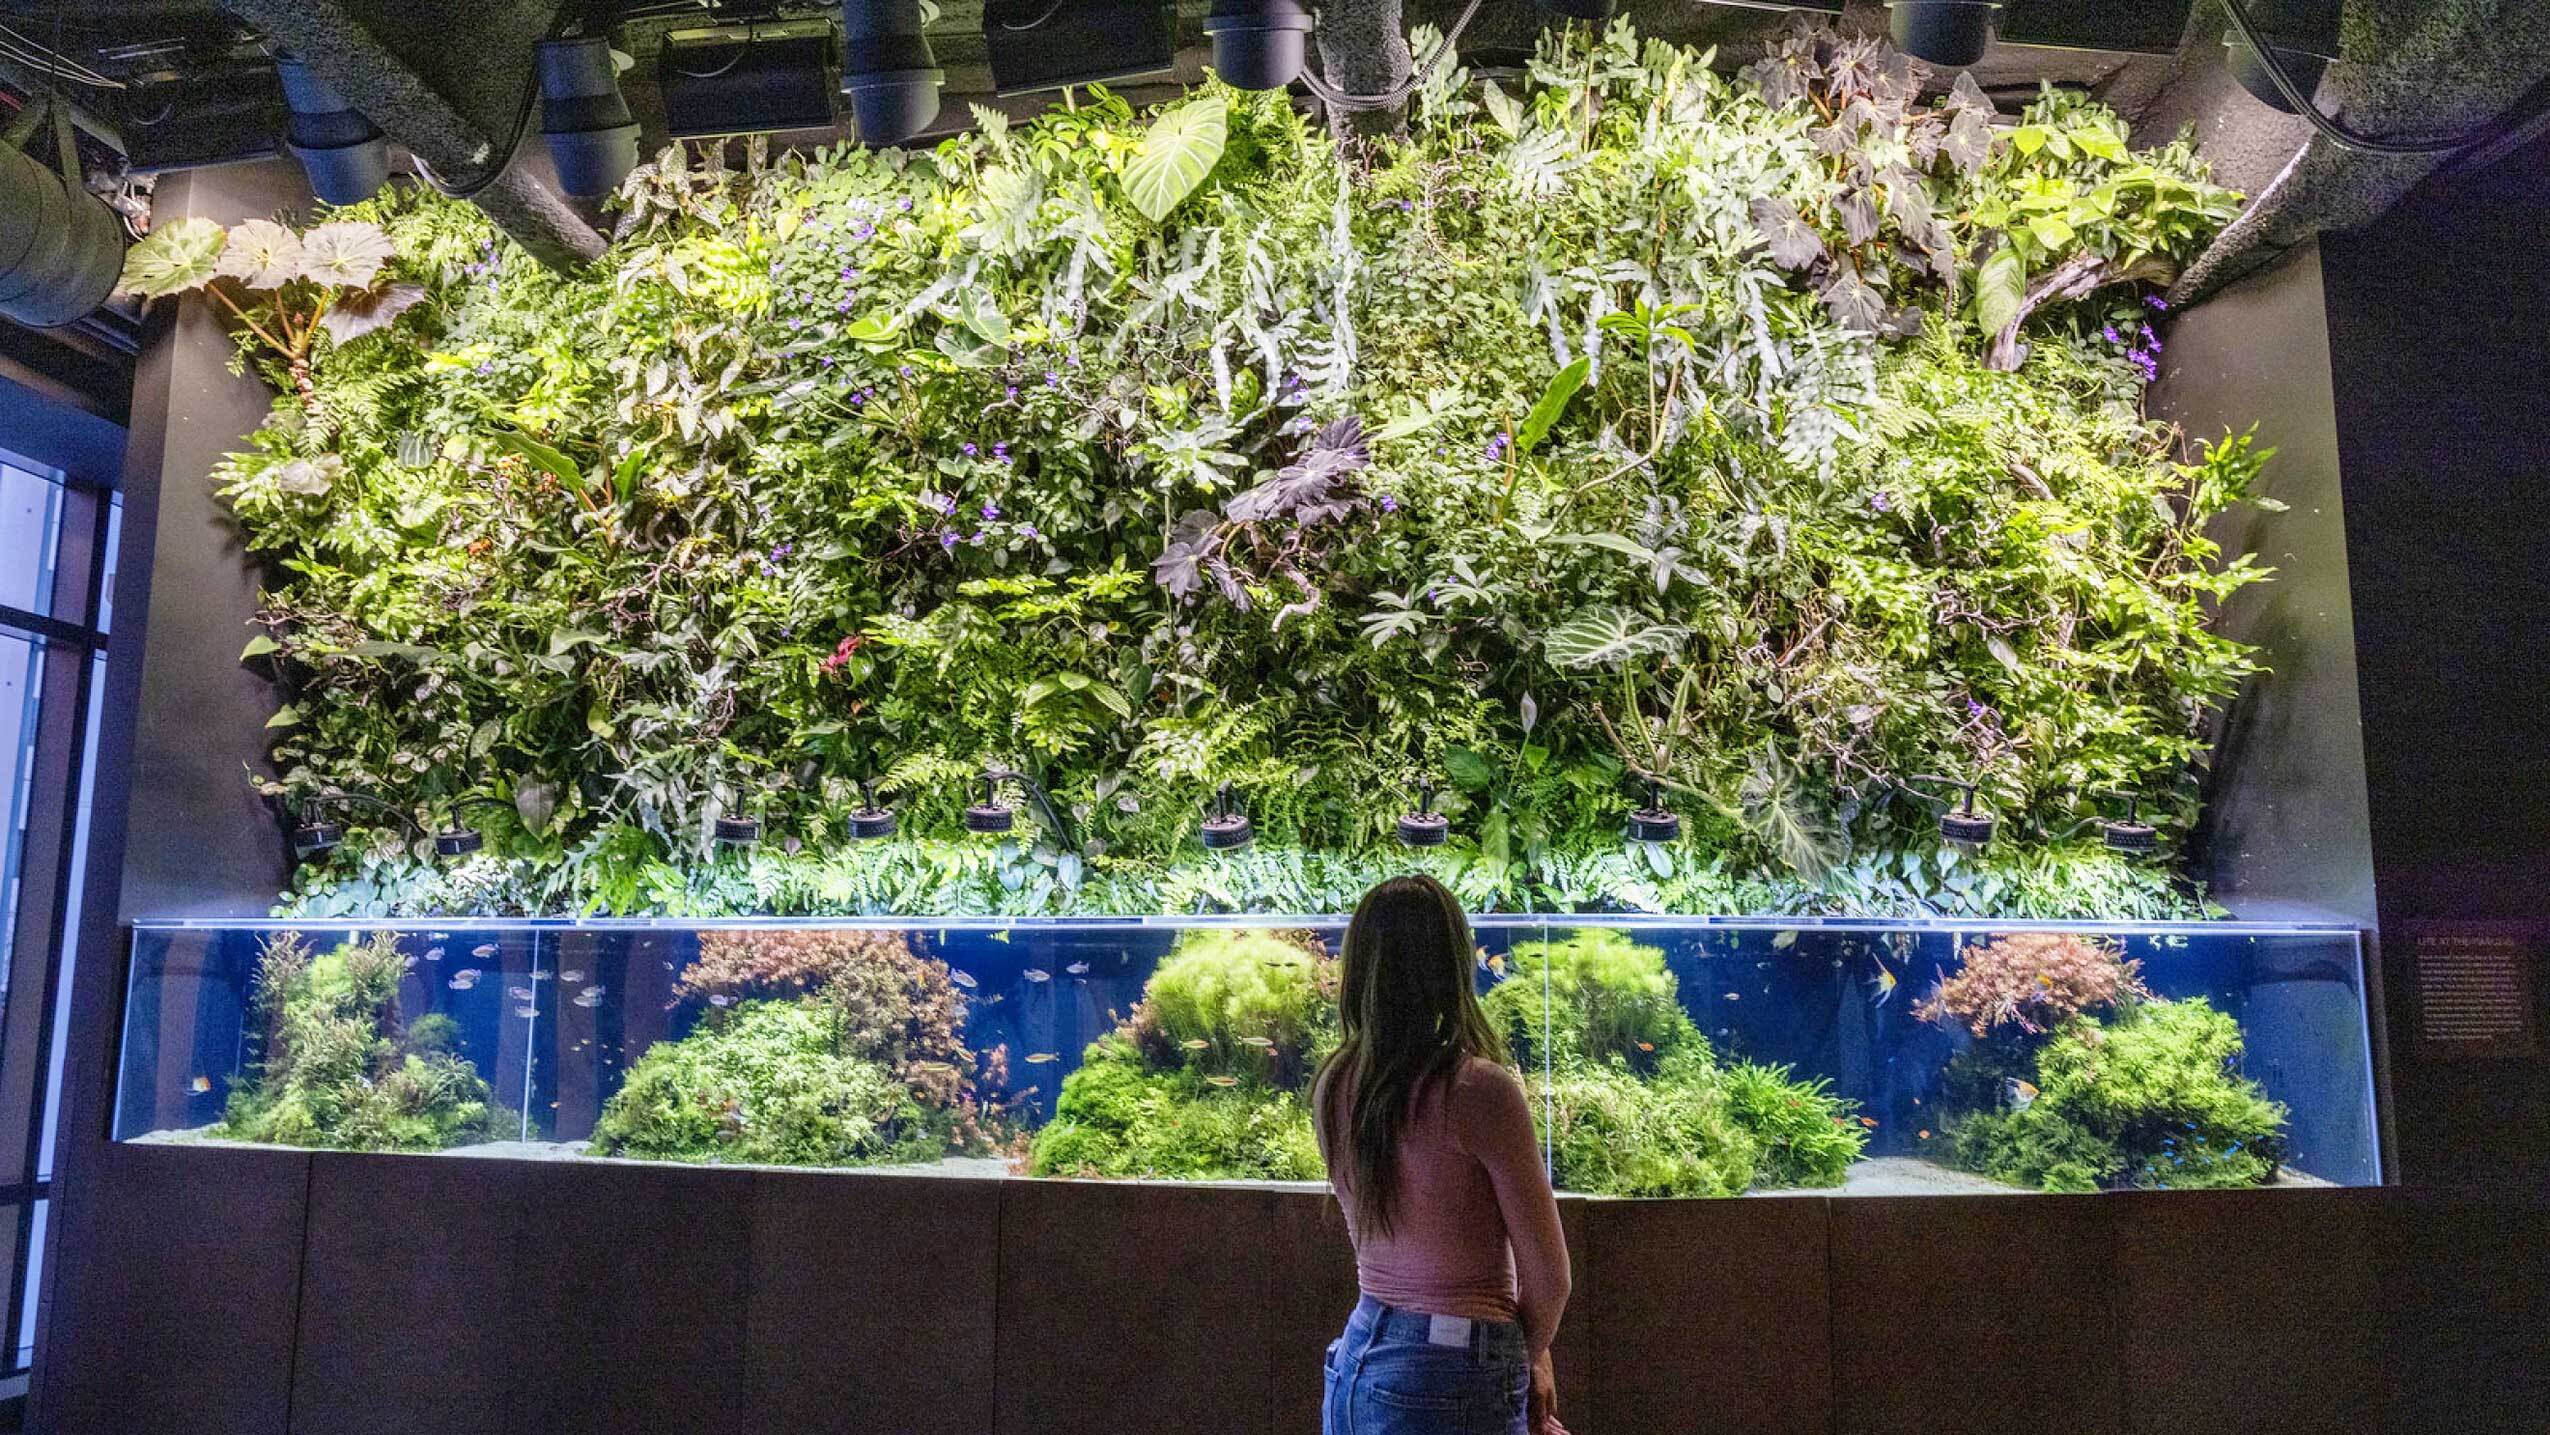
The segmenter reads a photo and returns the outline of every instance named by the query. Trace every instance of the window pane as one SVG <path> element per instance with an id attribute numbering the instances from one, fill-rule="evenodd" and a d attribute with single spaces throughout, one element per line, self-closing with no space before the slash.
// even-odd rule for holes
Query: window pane
<path id="1" fill-rule="evenodd" d="M 0 605 L 37 613 L 49 613 L 57 532 L 60 520 L 63 494 L 58 482 L 13 466 L 0 463 Z"/>
<path id="2" fill-rule="evenodd" d="M 13 944 L 28 809 L 33 779 L 33 755 L 42 672 L 42 645 L 39 641 L 0 632 L 0 820 L 6 823 L 0 827 L 0 995 L 6 992 Z"/>
<path id="3" fill-rule="evenodd" d="M 17 1334 L 14 1367 L 21 1370 L 31 1368 L 33 1352 L 37 1309 L 37 1294 L 41 1289 L 49 1201 L 38 1199 L 33 1208 L 26 1278 L 22 1287 L 20 1328 Z"/>
<path id="4" fill-rule="evenodd" d="M 103 569 L 98 616 L 94 627 L 100 633 L 111 632 L 114 587 L 118 566 L 123 499 L 117 495 L 111 498 L 105 549 L 102 559 Z"/>
<path id="5" fill-rule="evenodd" d="M 49 1182 L 52 1178 L 61 1096 L 64 1058 L 69 1044 L 69 1012 L 78 941 L 82 928 L 82 906 L 106 677 L 106 657 L 102 651 L 92 658 L 89 673 L 89 706 L 81 769 L 82 777 L 60 951 L 44 1093 L 44 1109 L 36 1179 Z"/>

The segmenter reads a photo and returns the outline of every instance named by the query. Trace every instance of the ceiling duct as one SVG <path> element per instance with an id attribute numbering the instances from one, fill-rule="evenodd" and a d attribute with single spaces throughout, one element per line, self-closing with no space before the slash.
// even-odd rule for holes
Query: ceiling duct
<path id="1" fill-rule="evenodd" d="M 124 234 L 120 220 L 104 202 L 86 190 L 66 108 L 34 99 L 0 142 L 0 316 L 30 327 L 49 328 L 70 324 L 102 305 L 112 292 L 123 266 Z M 49 113 L 62 172 L 56 174 L 23 150 Z"/>
<path id="2" fill-rule="evenodd" d="M 377 193 L 388 177 L 388 143 L 382 131 L 297 58 L 277 57 L 276 68 L 288 111 L 286 130 L 287 146 L 304 167 L 314 196 L 332 205 L 357 203 Z"/>
<path id="3" fill-rule="evenodd" d="M 590 201 L 611 193 L 637 163 L 640 131 L 618 86 L 616 62 L 605 37 L 543 41 L 536 54 L 542 100 L 543 132 L 562 190 L 571 197 Z"/>
<path id="4" fill-rule="evenodd" d="M 894 145 L 919 135 L 939 114 L 944 73 L 939 68 L 925 32 L 926 21 L 921 0 L 843 0 L 843 90 L 849 96 L 860 142 L 870 146 Z"/>

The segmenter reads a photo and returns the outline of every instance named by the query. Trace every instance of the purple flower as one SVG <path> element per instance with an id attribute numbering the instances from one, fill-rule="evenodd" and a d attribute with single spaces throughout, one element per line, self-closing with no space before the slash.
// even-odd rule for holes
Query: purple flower
<path id="1" fill-rule="evenodd" d="M 980 506 L 982 517 L 986 520 L 997 520 L 1000 516 L 1001 512 L 995 503 L 986 502 Z"/>
<path id="2" fill-rule="evenodd" d="M 1005 399 L 1013 401 L 1018 397 L 1018 388 L 1014 383 L 1005 387 Z"/>
<path id="3" fill-rule="evenodd" d="M 1053 370 L 1047 370 L 1044 374 L 1045 383 L 1049 387 L 1058 387 L 1060 382 L 1060 376 L 1058 372 Z"/>
<path id="4" fill-rule="evenodd" d="M 1988 709 L 1978 701 L 1970 697 L 1966 702 L 1967 711 L 1970 719 L 1980 719 L 1988 715 Z"/>
<path id="5" fill-rule="evenodd" d="M 2103 330 L 2103 335 L 2111 343 L 2124 343 L 2122 336 L 2113 324 L 2107 324 Z"/>
<path id="6" fill-rule="evenodd" d="M 944 515 L 952 515 L 956 509 L 958 503 L 953 496 L 941 495 L 936 500 L 934 506 Z"/>
<path id="7" fill-rule="evenodd" d="M 1004 464 L 1010 460 L 1009 447 L 1006 442 L 996 442 L 993 446 L 993 456 Z"/>
<path id="8" fill-rule="evenodd" d="M 1390 495 L 1382 495 L 1379 500 L 1379 505 L 1384 514 L 1395 513 L 1398 508 L 1398 503 L 1395 497 Z"/>
<path id="9" fill-rule="evenodd" d="M 977 446 L 970 441 L 962 444 L 961 449 L 962 454 L 968 457 L 973 457 L 977 455 Z"/>
<path id="10" fill-rule="evenodd" d="M 953 530 L 943 530 L 940 535 L 940 539 L 943 550 L 952 551 L 959 541 L 958 535 Z"/>
<path id="11" fill-rule="evenodd" d="M 908 212 L 912 208 L 913 204 L 911 197 L 905 196 L 900 198 L 898 205 L 900 211 Z"/>
<path id="12" fill-rule="evenodd" d="M 913 377 L 913 370 L 909 364 L 898 365 L 898 373 L 901 378 L 908 380 Z"/>
<path id="13" fill-rule="evenodd" d="M 494 371 L 494 365 L 492 361 L 484 361 L 477 365 L 474 372 L 477 376 L 483 377 L 491 375 Z"/>
<path id="14" fill-rule="evenodd" d="M 983 543 L 987 535 L 984 531 L 977 531 L 966 540 L 970 543 L 976 545 Z"/>
<path id="15" fill-rule="evenodd" d="M 771 558 L 775 560 L 786 558 L 793 553 L 793 544 L 783 542 L 772 549 L 770 553 Z"/>
<path id="16" fill-rule="evenodd" d="M 1499 460 L 1503 455 L 1509 441 L 1507 435 L 1500 433 L 1491 438 L 1485 450 L 1485 459 L 1491 462 Z"/>
<path id="17" fill-rule="evenodd" d="M 1018 525 L 1019 533 L 1027 538 L 1034 539 L 1042 537 L 1039 531 L 1033 523 L 1022 523 Z"/>
<path id="18" fill-rule="evenodd" d="M 1870 501 L 1871 509 L 1880 514 L 1891 513 L 1893 506 L 1893 501 L 1890 494 L 1882 489 L 1872 494 Z"/>
<path id="19" fill-rule="evenodd" d="M 836 312 L 845 314 L 849 312 L 852 306 L 848 300 L 844 300 L 836 304 Z"/>
<path id="20" fill-rule="evenodd" d="M 2167 312 L 2170 306 L 2164 297 L 2156 294 L 2147 296 L 2146 302 L 2149 307 L 2158 312 Z"/>
<path id="21" fill-rule="evenodd" d="M 853 391 L 848 397 L 850 402 L 853 406 L 862 406 L 867 401 L 868 391 L 864 390 Z"/>
<path id="22" fill-rule="evenodd" d="M 830 355 L 821 356 L 820 362 L 823 367 L 829 368 L 834 366 L 836 361 L 834 357 Z"/>

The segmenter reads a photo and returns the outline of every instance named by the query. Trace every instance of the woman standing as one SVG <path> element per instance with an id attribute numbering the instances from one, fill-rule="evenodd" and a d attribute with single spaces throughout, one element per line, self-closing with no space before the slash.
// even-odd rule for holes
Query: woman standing
<path id="1" fill-rule="evenodd" d="M 1345 937 L 1341 990 L 1342 1045 L 1319 1071 L 1312 1095 L 1321 1148 L 1355 1246 L 1362 1299 L 1327 1356 L 1323 1435 L 1567 1435 L 1557 1416 L 1549 1349 L 1571 1286 L 1563 1235 L 1524 1092 L 1475 996 L 1470 929 L 1455 896 L 1431 878 L 1407 875 L 1379 884 L 1360 903 Z"/>

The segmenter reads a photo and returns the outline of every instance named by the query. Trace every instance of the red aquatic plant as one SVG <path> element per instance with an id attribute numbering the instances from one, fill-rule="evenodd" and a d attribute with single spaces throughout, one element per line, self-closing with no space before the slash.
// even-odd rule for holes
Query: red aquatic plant
<path id="1" fill-rule="evenodd" d="M 925 1105 L 956 1116 L 954 1143 L 962 1149 L 985 1149 L 997 1140 L 978 1096 L 983 1083 L 996 1088 L 1006 1081 L 1006 1058 L 999 1049 L 978 1057 L 963 1041 L 966 1005 L 944 962 L 921 955 L 900 932 L 846 928 L 826 930 L 739 930 L 702 932 L 698 958 L 680 974 L 675 993 L 688 998 L 799 996 L 827 1002 L 842 1014 L 844 1052 L 883 1065 Z"/>
<path id="2" fill-rule="evenodd" d="M 1917 1020 L 1961 1022 L 1978 1038 L 2007 1027 L 2031 1036 L 2047 1031 L 2080 1012 L 2151 995 L 2139 979 L 2139 963 L 2123 959 L 2116 950 L 2092 939 L 2065 933 L 2012 934 L 1965 949 L 1961 970 L 1946 978 L 1912 1009 Z"/>

